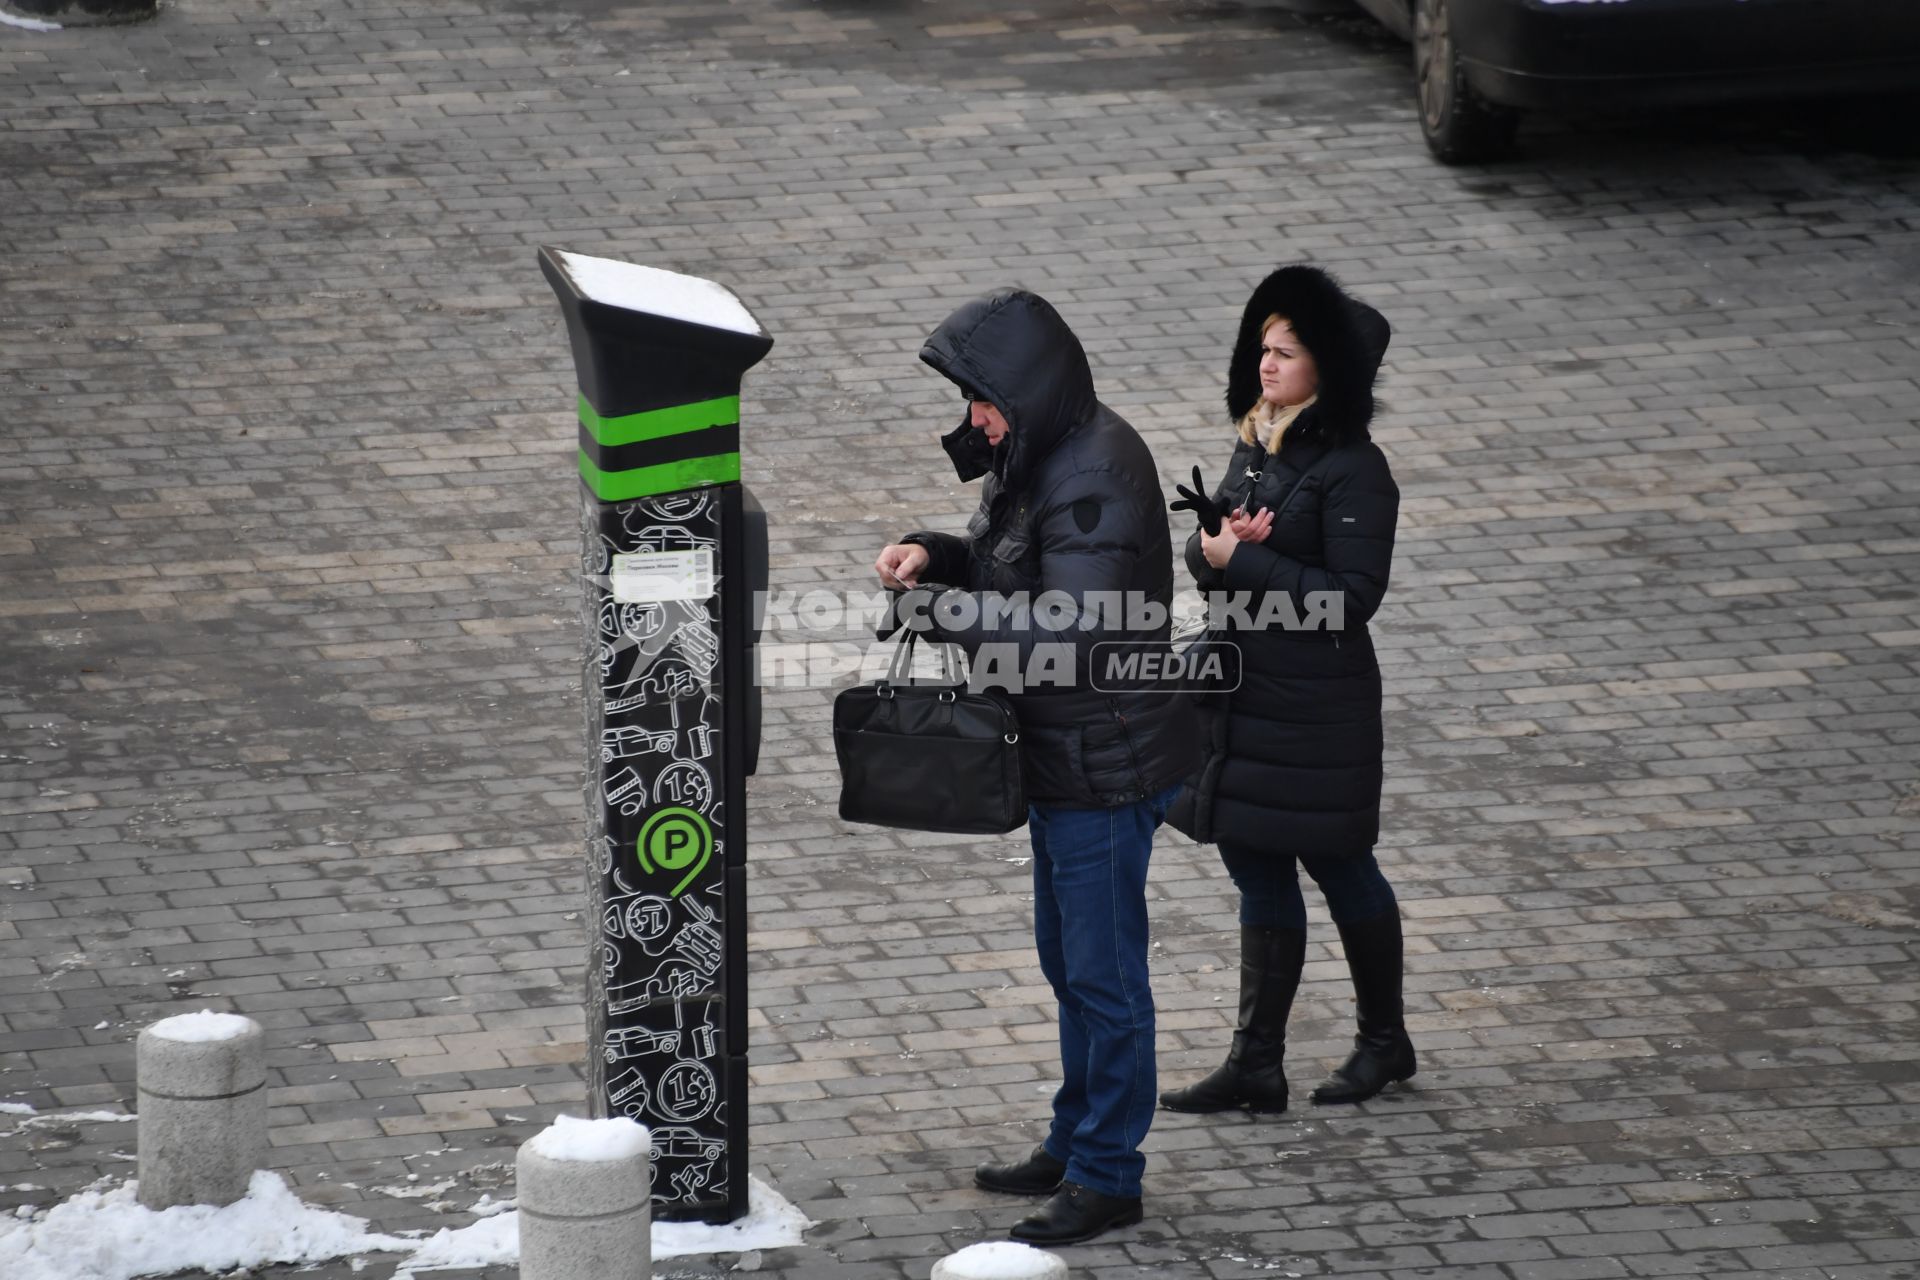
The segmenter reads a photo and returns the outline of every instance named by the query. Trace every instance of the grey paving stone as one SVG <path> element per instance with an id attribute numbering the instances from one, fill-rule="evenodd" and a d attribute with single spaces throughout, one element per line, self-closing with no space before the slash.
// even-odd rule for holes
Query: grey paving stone
<path id="1" fill-rule="evenodd" d="M 127 1103 L 136 1030 L 169 1012 L 232 1007 L 269 1027 L 275 1162 L 303 1192 L 392 1229 L 466 1222 L 369 1190 L 419 1172 L 498 1192 L 514 1141 L 580 1099 L 577 670 L 570 360 L 531 250 L 548 242 L 714 275 L 741 291 L 779 341 L 747 386 L 748 476 L 772 511 L 775 587 L 855 586 L 879 541 L 912 525 L 957 526 L 970 504 L 930 442 L 952 398 L 914 359 L 923 333 L 963 296 L 1015 279 L 1047 293 L 1088 338 L 1102 392 L 1144 430 L 1168 479 L 1219 456 L 1222 353 L 1249 281 L 1287 257 L 1326 261 L 1395 323 L 1377 435 L 1404 489 L 1395 583 L 1377 623 L 1390 725 L 1383 859 L 1407 908 L 1416 1086 L 1343 1114 L 1158 1119 L 1149 1141 L 1149 1223 L 1067 1254 L 1087 1277 L 1757 1275 L 1855 1280 L 1915 1274 L 1915 1049 L 1919 707 L 1913 271 L 1920 173 L 1848 110 L 1822 107 L 1539 122 L 1516 160 L 1458 172 L 1428 162 L 1413 122 L 1405 50 L 1360 16 L 1134 0 L 853 6 L 782 0 L 373 2 L 235 13 L 186 2 L 139 29 L 0 35 L 0 759 L 0 1095 L 50 1112 Z M 847 829 L 833 819 L 824 689 L 771 690 L 753 814 L 755 1166 L 820 1222 L 807 1248 L 766 1253 L 768 1275 L 922 1280 L 934 1257 L 999 1230 L 1019 1211 L 970 1189 L 971 1164 L 1032 1144 L 1052 1086 L 1051 1004 L 1030 952 L 1019 845 Z M 1203 1069 L 1222 1052 L 1232 1010 L 1232 890 L 1211 851 L 1165 836 L 1151 876 L 1163 1078 Z M 0 1120 L 0 1152 L 0 1211 L 125 1172 L 110 1131 Z M 1345 1052 L 1350 993 L 1320 902 L 1291 1042 L 1300 1086 Z M 739 1263 L 724 1254 L 658 1270 L 707 1278 Z"/>

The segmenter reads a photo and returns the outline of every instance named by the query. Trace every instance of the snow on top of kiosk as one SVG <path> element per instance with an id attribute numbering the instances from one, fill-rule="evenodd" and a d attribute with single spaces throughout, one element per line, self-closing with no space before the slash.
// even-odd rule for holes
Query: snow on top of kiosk
<path id="1" fill-rule="evenodd" d="M 556 255 L 567 274 L 584 297 L 602 304 L 759 337 L 763 332 L 743 303 L 730 290 L 711 280 L 632 263 L 560 251 Z"/>

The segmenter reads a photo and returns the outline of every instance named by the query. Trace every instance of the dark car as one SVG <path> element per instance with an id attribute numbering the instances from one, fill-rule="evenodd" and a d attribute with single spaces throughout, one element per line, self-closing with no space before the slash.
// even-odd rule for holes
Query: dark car
<path id="1" fill-rule="evenodd" d="M 1920 0 L 1357 0 L 1362 7 L 1414 45 L 1422 129 L 1431 151 L 1444 162 L 1467 162 L 1495 157 L 1511 145 L 1520 111 L 1600 107 L 1644 108 L 1810 95 L 1920 92 Z"/>

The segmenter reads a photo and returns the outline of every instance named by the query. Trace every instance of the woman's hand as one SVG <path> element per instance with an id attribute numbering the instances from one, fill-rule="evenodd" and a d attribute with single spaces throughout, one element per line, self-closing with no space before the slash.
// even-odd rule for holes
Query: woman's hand
<path id="1" fill-rule="evenodd" d="M 1237 508 L 1228 519 L 1238 540 L 1258 544 L 1263 543 L 1271 532 L 1273 521 L 1273 512 L 1264 508 L 1250 517 L 1242 510 Z"/>
<path id="2" fill-rule="evenodd" d="M 1203 530 L 1200 535 L 1203 555 L 1208 564 L 1218 570 L 1223 570 L 1241 541 L 1231 520 L 1222 524 L 1218 533 L 1209 534 Z"/>

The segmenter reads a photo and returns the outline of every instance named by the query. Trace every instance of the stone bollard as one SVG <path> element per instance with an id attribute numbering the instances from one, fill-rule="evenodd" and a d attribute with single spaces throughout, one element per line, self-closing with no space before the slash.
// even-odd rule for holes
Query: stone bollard
<path id="1" fill-rule="evenodd" d="M 930 1280 L 1065 1280 L 1069 1273 L 1066 1263 L 1058 1257 L 1023 1243 L 1005 1241 L 975 1244 L 935 1263 Z"/>
<path id="2" fill-rule="evenodd" d="M 155 1210 L 187 1204 L 226 1205 L 243 1198 L 267 1148 L 264 1032 L 258 1023 L 239 1015 L 206 1011 L 163 1019 L 139 1032 L 136 1050 L 138 1105 L 138 1197 L 141 1204 Z"/>
<path id="3" fill-rule="evenodd" d="M 520 1146 L 517 1158 L 517 1204 L 519 1212 L 521 1280 L 648 1280 L 651 1272 L 651 1137 L 646 1129 L 625 1116 L 591 1121 L 561 1115 L 552 1125 Z"/>

